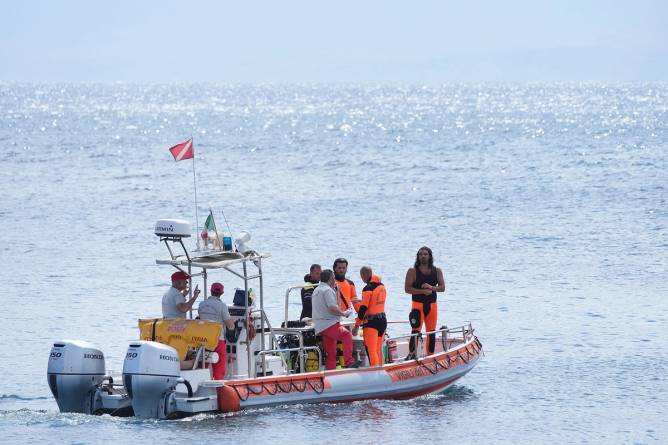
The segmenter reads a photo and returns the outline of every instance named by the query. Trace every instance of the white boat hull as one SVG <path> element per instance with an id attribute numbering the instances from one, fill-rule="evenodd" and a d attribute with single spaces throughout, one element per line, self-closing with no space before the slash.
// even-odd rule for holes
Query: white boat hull
<path id="1" fill-rule="evenodd" d="M 318 372 L 289 376 L 266 377 L 244 380 L 226 381 L 223 387 L 218 389 L 219 407 L 221 411 L 234 411 L 242 409 L 301 403 L 326 403 L 347 402 L 369 399 L 407 399 L 443 391 L 475 367 L 482 352 L 480 342 L 473 336 L 468 342 L 455 349 L 419 359 L 384 365 L 380 367 L 361 369 L 349 369 Z"/>

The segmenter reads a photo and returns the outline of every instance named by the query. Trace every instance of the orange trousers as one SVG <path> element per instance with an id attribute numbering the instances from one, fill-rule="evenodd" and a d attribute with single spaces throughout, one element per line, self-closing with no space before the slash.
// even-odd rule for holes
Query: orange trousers
<path id="1" fill-rule="evenodd" d="M 382 348 L 383 340 L 383 334 L 376 329 L 371 327 L 365 327 L 363 331 L 363 335 L 365 347 L 366 347 L 370 366 L 378 366 L 382 364 L 383 360 Z"/>
<path id="2" fill-rule="evenodd" d="M 413 301 L 411 309 L 420 311 L 420 326 L 412 329 L 412 334 L 419 333 L 424 325 L 426 332 L 433 331 L 436 329 L 437 321 L 437 303 L 424 304 L 424 303 Z M 428 354 L 433 354 L 435 346 L 435 333 L 427 335 L 426 349 Z M 414 353 L 415 345 L 415 337 L 412 337 L 410 343 L 410 351 Z M 425 315 L 425 306 L 429 307 L 428 313 Z"/>

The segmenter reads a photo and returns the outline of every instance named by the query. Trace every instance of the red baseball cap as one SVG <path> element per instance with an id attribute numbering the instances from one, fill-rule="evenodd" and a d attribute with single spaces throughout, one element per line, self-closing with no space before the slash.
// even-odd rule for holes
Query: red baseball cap
<path id="1" fill-rule="evenodd" d="M 216 282 L 211 285 L 211 294 L 220 294 L 224 293 L 224 286 L 222 283 Z"/>
<path id="2" fill-rule="evenodd" d="M 181 271 L 177 271 L 171 275 L 171 278 L 172 282 L 179 280 L 187 280 L 191 277 L 186 273 Z"/>

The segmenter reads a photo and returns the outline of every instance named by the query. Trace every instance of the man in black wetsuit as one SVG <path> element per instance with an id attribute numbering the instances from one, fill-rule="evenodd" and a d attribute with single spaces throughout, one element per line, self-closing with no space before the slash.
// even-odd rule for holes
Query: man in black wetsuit
<path id="1" fill-rule="evenodd" d="M 407 271 L 405 281 L 405 292 L 412 295 L 412 309 L 409 317 L 412 329 L 412 334 L 420 333 L 423 323 L 427 332 L 436 330 L 437 320 L 437 292 L 445 292 L 445 282 L 442 270 L 433 264 L 433 253 L 429 247 L 423 246 L 418 250 L 414 266 Z M 427 335 L 426 349 L 428 355 L 434 354 L 435 334 Z M 410 339 L 408 360 L 415 358 L 415 349 L 416 337 L 414 336 Z"/>
<path id="2" fill-rule="evenodd" d="M 302 309 L 300 317 L 300 321 L 306 318 L 312 318 L 312 302 L 311 297 L 315 288 L 320 281 L 321 267 L 319 264 L 312 264 L 310 267 L 310 273 L 304 276 L 305 285 L 301 292 Z"/>

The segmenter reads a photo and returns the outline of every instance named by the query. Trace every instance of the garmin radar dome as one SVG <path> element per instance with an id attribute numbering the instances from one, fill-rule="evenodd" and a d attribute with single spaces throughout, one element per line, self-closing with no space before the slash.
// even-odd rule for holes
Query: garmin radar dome
<path id="1" fill-rule="evenodd" d="M 191 236 L 191 225 L 189 221 L 178 219 L 161 219 L 156 222 L 154 232 L 156 236 L 168 238 L 182 238 Z"/>

